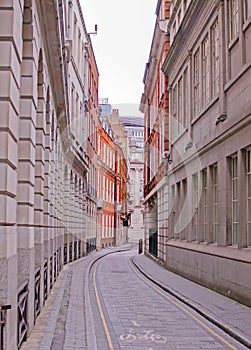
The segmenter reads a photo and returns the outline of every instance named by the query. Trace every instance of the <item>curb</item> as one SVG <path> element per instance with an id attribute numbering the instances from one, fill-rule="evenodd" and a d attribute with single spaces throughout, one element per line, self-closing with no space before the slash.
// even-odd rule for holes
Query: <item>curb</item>
<path id="1" fill-rule="evenodd" d="M 145 277 L 158 286 L 163 290 L 171 295 L 188 306 L 194 310 L 199 314 L 215 325 L 221 329 L 233 338 L 238 341 L 242 344 L 246 346 L 247 348 L 251 349 L 251 339 L 247 339 L 246 337 L 242 335 L 237 333 L 234 328 L 216 319 L 214 315 L 209 313 L 200 306 L 200 307 L 194 302 L 190 299 L 183 296 L 183 295 L 169 287 L 163 284 L 159 281 L 155 279 L 149 274 L 140 266 L 139 266 L 135 260 L 135 256 L 134 255 L 131 259 L 134 265 Z"/>

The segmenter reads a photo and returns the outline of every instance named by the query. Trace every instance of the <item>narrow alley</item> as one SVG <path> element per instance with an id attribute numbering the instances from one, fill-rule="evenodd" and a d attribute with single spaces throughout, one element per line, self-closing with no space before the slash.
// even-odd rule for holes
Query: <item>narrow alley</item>
<path id="1" fill-rule="evenodd" d="M 211 349 L 218 350 L 222 349 L 243 350 L 251 347 L 250 331 L 251 327 L 251 312 L 249 308 L 221 295 L 167 271 L 142 254 L 138 254 L 138 247 L 127 245 L 120 249 L 116 248 L 110 248 L 65 266 L 47 305 L 43 310 L 31 335 L 27 342 L 22 346 L 21 350 L 36 349 L 46 350 L 73 349 L 77 350 L 86 349 L 96 350 L 141 349 L 166 349 L 170 350 L 179 349 Z"/>

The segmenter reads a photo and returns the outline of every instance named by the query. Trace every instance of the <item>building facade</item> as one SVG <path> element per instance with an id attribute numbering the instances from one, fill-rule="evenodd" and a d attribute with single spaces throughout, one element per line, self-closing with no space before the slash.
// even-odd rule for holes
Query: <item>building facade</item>
<path id="1" fill-rule="evenodd" d="M 103 163 L 110 168 L 104 168 L 103 173 L 109 184 L 109 170 L 114 178 L 114 185 L 112 193 L 112 201 L 114 213 L 114 218 L 110 221 L 113 226 L 114 234 L 112 241 L 114 245 L 119 246 L 126 243 L 128 239 L 128 228 L 129 224 L 128 207 L 128 172 L 129 174 L 128 165 L 128 143 L 127 134 L 122 123 L 121 122 L 119 116 L 119 111 L 116 109 L 112 109 L 112 106 L 108 103 L 108 99 L 99 99 L 99 105 L 101 113 L 100 118 L 102 125 L 102 130 L 103 138 L 100 139 L 101 141 L 100 151 L 103 159 Z M 102 246 L 107 246 L 106 242 L 102 242 Z M 105 200 L 106 196 L 104 194 L 103 199 Z M 104 147 L 104 150 L 102 154 L 102 147 Z"/>
<path id="2" fill-rule="evenodd" d="M 98 218 L 99 228 L 99 246 L 103 248 L 106 247 L 114 246 L 116 241 L 115 234 L 115 225 L 116 219 L 115 215 L 116 199 L 116 194 L 115 190 L 116 186 L 116 153 L 115 136 L 109 124 L 100 116 L 100 124 L 98 136 L 99 148 L 98 146 L 99 164 L 97 177 L 98 187 L 98 209 L 100 213 Z"/>
<path id="3" fill-rule="evenodd" d="M 143 174 L 144 176 L 144 119 L 139 117 L 132 117 L 122 116 L 118 119 L 120 119 L 122 123 L 127 134 L 128 142 L 129 173 L 128 186 L 128 194 L 129 200 L 128 205 L 128 209 L 130 224 L 128 230 L 128 238 L 131 242 L 135 241 L 136 242 L 144 238 L 144 234 L 143 213 L 144 209 L 143 205 L 144 185 Z"/>
<path id="4" fill-rule="evenodd" d="M 0 138 L 1 142 L 0 163 L 1 172 L 0 181 L 0 305 L 11 305 L 4 327 L 4 349 L 18 349 L 29 335 L 57 277 L 64 264 L 79 258 L 96 245 L 97 228 L 96 207 L 96 166 L 98 114 L 98 73 L 90 38 L 86 30 L 79 1 L 59 1 L 45 0 L 40 2 L 27 0 L 18 1 L 14 0 L 1 4 L 0 15 L 1 20 L 0 33 L 0 66 L 0 93 L 1 117 Z"/>
<path id="5" fill-rule="evenodd" d="M 169 197 L 168 192 L 168 184 L 167 171 L 170 160 L 169 139 L 169 100 L 167 78 L 161 70 L 163 64 L 169 49 L 169 35 L 167 32 L 167 25 L 170 14 L 170 1 L 158 0 L 156 10 L 156 22 L 148 62 L 145 69 L 144 80 L 144 92 L 141 99 L 140 111 L 144 113 L 144 123 L 145 127 L 144 134 L 145 141 L 144 158 L 144 218 L 145 240 L 145 253 L 154 256 L 163 261 L 166 259 L 166 242 L 168 226 L 168 222 L 167 209 Z"/>
<path id="6" fill-rule="evenodd" d="M 250 260 L 251 232 L 250 168 L 251 160 L 251 100 L 250 96 L 251 82 L 251 6 L 249 0 L 215 0 L 208 2 L 200 0 L 184 1 L 172 1 L 170 21 L 168 25 L 171 46 L 162 68 L 169 80 L 170 120 L 170 154 L 172 162 L 168 170 L 169 191 L 168 212 L 169 220 L 165 263 L 168 268 L 206 286 L 221 292 L 251 306 Z"/>

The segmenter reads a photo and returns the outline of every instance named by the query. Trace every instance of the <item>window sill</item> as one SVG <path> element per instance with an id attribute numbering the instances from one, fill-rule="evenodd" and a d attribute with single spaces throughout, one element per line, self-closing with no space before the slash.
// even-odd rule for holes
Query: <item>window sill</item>
<path id="1" fill-rule="evenodd" d="M 229 42 L 228 49 L 231 50 L 234 45 L 239 41 L 239 34 Z"/>
<path id="2" fill-rule="evenodd" d="M 215 104 L 215 103 L 219 98 L 219 94 L 218 94 L 213 98 L 212 98 L 208 105 L 202 110 L 191 120 L 191 124 L 192 126 L 211 108 L 211 106 Z"/>
<path id="3" fill-rule="evenodd" d="M 249 69 L 250 69 L 250 63 L 246 63 L 242 68 L 237 75 L 238 76 L 236 76 L 226 83 L 224 88 L 224 92 L 228 92 L 227 91 L 241 76 Z"/>
<path id="4" fill-rule="evenodd" d="M 251 14 L 248 19 L 244 22 L 242 29 L 243 29 L 243 32 L 245 32 L 247 28 L 251 25 Z"/>
<path id="5" fill-rule="evenodd" d="M 250 255 L 251 248 L 239 248 L 235 246 L 220 246 L 216 243 L 204 244 L 206 243 L 201 244 L 196 241 L 190 242 L 185 241 L 187 240 L 181 240 L 175 239 L 177 240 L 173 239 L 173 238 L 167 241 L 167 246 L 192 251 L 199 253 L 215 256 L 222 258 L 243 262 L 251 264 Z"/>

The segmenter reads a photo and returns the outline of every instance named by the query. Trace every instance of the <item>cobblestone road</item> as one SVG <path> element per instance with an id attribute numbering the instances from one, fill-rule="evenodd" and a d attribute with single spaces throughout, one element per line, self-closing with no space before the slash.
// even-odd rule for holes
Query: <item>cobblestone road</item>
<path id="1" fill-rule="evenodd" d="M 137 249 L 130 250 L 130 245 L 126 245 L 118 254 L 118 248 L 110 248 L 97 252 L 65 266 L 60 274 L 28 340 L 21 346 L 21 350 L 113 350 L 122 349 L 163 350 L 186 349 L 190 350 L 205 349 L 215 350 L 222 349 L 243 350 L 251 347 L 251 309 L 232 300 L 164 269 L 150 259 L 141 254 L 137 254 Z M 147 280 L 131 262 L 131 257 L 135 264 L 148 278 Z M 246 347 L 232 339 L 227 333 L 240 340 Z M 210 320 L 226 331 L 224 332 L 205 319 Z M 204 317 L 199 316 L 195 310 L 199 311 Z M 155 283 L 150 283 L 151 278 Z M 162 289 L 157 287 L 158 283 Z"/>
<path id="2" fill-rule="evenodd" d="M 91 285 L 91 300 L 93 307 L 92 311 L 96 337 L 96 343 L 97 349 L 129 349 L 143 349 L 148 350 L 159 349 L 171 350 L 178 349 L 191 350 L 202 349 L 218 350 L 225 349 L 248 349 L 237 343 L 221 331 L 184 305 L 157 288 L 149 282 L 145 282 L 134 269 L 129 258 L 132 252 L 125 252 L 126 253 L 113 254 L 101 259 L 91 277 L 95 281 Z M 103 321 L 106 324 L 104 328 L 101 320 L 96 299 L 99 299 L 101 310 L 103 314 Z M 98 293 L 98 298 L 95 297 L 95 283 Z M 103 329 L 107 327 L 107 332 Z"/>

